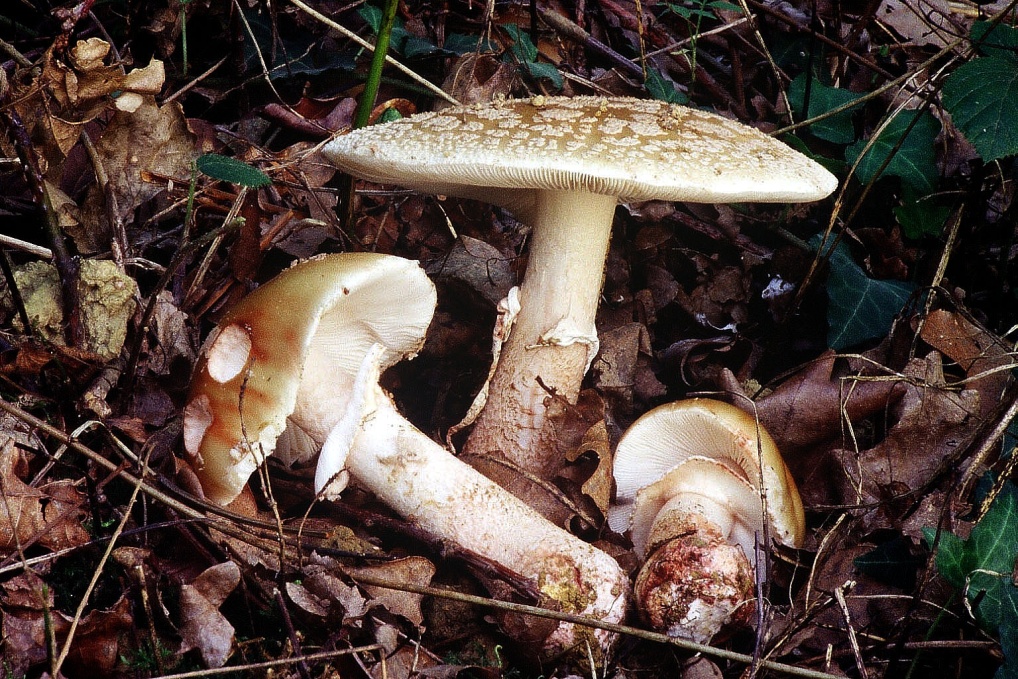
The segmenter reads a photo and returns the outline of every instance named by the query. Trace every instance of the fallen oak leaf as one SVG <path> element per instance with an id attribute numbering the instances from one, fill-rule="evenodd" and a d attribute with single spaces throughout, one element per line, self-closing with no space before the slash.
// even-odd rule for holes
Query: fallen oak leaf
<path id="1" fill-rule="evenodd" d="M 26 475 L 28 470 L 25 455 L 9 438 L 0 451 L 0 549 L 6 554 L 8 550 L 25 547 L 35 542 L 51 550 L 60 550 L 85 544 L 91 539 L 79 522 L 84 513 L 84 495 L 78 492 L 70 481 L 57 481 L 35 488 L 25 483 L 18 475 Z"/>
<path id="2" fill-rule="evenodd" d="M 903 379 L 868 378 L 864 376 L 835 376 L 834 372 L 837 355 L 832 351 L 827 351 L 759 400 L 753 405 L 740 398 L 733 399 L 733 404 L 757 416 L 785 454 L 794 456 L 794 451 L 801 451 L 824 441 L 838 438 L 843 432 L 842 424 L 846 415 L 849 422 L 855 422 L 885 411 L 901 398 L 905 391 Z M 744 393 L 731 371 L 725 370 L 722 374 L 722 389 L 738 394 Z"/>
<path id="3" fill-rule="evenodd" d="M 182 584 L 180 594 L 180 613 L 182 624 L 179 631 L 182 638 L 181 653 L 194 649 L 198 649 L 206 666 L 211 668 L 223 666 L 229 657 L 234 637 L 234 628 L 219 609 L 225 600 L 240 582 L 241 573 L 236 563 L 229 561 L 207 568 L 189 584 Z"/>
<path id="4" fill-rule="evenodd" d="M 908 380 L 903 397 L 892 412 L 893 422 L 884 438 L 871 448 L 862 451 L 840 448 L 830 452 L 837 463 L 822 466 L 836 475 L 833 481 L 834 502 L 865 508 L 880 507 L 883 511 L 876 514 L 867 511 L 867 521 L 872 528 L 899 527 L 903 512 L 925 498 L 916 495 L 935 480 L 972 432 L 978 421 L 979 395 L 975 390 L 958 391 L 947 388 L 944 382 L 941 355 L 934 351 L 925 357 L 912 359 L 902 372 Z M 806 481 L 804 495 L 808 495 L 809 488 L 821 486 Z M 905 532 L 918 540 L 920 536 L 917 529 Z"/>
<path id="5" fill-rule="evenodd" d="M 1011 380 L 1011 369 L 1018 364 L 1013 351 L 996 336 L 959 313 L 940 309 L 933 311 L 926 316 L 919 331 L 919 336 L 928 344 L 955 362 L 965 373 L 969 386 L 980 393 L 980 415 L 984 417 L 993 411 L 1006 387 Z"/>
<path id="6" fill-rule="evenodd" d="M 367 575 L 397 582 L 406 582 L 414 585 L 429 586 L 436 572 L 435 566 L 426 557 L 412 556 L 390 562 L 385 562 L 362 567 L 352 567 L 345 569 L 356 582 L 359 575 Z M 405 591 L 364 584 L 363 588 L 375 600 L 392 613 L 402 616 L 419 626 L 423 623 L 423 616 L 420 605 L 423 595 Z"/>

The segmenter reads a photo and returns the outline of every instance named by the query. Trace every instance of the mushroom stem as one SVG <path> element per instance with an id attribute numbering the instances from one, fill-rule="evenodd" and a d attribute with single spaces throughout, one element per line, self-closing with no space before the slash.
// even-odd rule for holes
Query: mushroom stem
<path id="1" fill-rule="evenodd" d="M 377 352 L 369 352 L 365 362 L 372 362 L 358 374 L 358 383 L 365 385 L 362 401 L 350 405 L 360 411 L 360 426 L 351 439 L 344 416 L 326 442 L 319 463 L 327 472 L 316 475 L 316 492 L 339 466 L 336 462 L 345 456 L 345 467 L 358 482 L 395 511 L 428 532 L 481 555 L 522 576 L 533 580 L 543 593 L 562 604 L 565 610 L 613 622 L 621 622 L 626 612 L 628 580 L 618 563 L 605 553 L 556 526 L 495 483 L 447 451 L 407 421 L 396 408 L 389 396 L 378 385 Z M 545 651 L 553 654 L 578 644 L 588 634 L 598 662 L 603 660 L 616 636 L 603 630 L 581 630 L 571 623 L 562 623 L 545 642 Z"/>
<path id="2" fill-rule="evenodd" d="M 548 419 L 552 395 L 575 404 L 585 372 L 598 349 L 595 317 L 604 277 L 604 270 L 617 198 L 588 192 L 546 190 L 538 192 L 535 202 L 525 210 L 532 227 L 528 262 L 520 292 L 520 312 L 503 349 L 489 387 L 488 399 L 465 446 L 465 453 L 482 455 L 497 451 L 526 471 L 548 479 L 562 462 L 556 457 L 555 432 Z"/>
<path id="3" fill-rule="evenodd" d="M 723 529 L 704 516 L 694 513 L 671 516 L 670 527 L 679 532 L 674 538 L 661 543 L 648 555 L 635 580 L 634 595 L 641 617 L 654 629 L 662 631 L 670 636 L 686 638 L 699 643 L 707 643 L 723 628 L 747 624 L 755 608 L 754 601 L 755 570 L 740 545 L 730 543 Z"/>

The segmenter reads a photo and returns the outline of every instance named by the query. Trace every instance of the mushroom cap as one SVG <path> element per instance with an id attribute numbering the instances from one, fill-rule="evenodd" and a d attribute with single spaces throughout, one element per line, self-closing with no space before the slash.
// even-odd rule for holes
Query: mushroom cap
<path id="1" fill-rule="evenodd" d="M 724 528 L 727 537 L 744 548 L 749 559 L 753 556 L 756 534 L 763 535 L 763 514 L 760 510 L 760 496 L 757 488 L 723 461 L 695 455 L 684 460 L 655 482 L 638 490 L 630 522 L 631 538 L 636 552 L 646 555 L 678 534 L 671 522 L 677 517 L 661 515 L 661 511 L 676 496 L 683 496 L 683 509 L 707 518 L 716 526 Z M 725 518 L 715 518 L 722 513 L 727 514 Z"/>
<path id="2" fill-rule="evenodd" d="M 277 440 L 287 427 L 299 429 L 311 449 L 301 451 L 306 458 L 316 453 L 344 409 L 359 368 L 371 346 L 382 345 L 379 363 L 383 369 L 420 350 L 436 304 L 435 287 L 416 261 L 366 252 L 319 256 L 296 264 L 245 297 L 226 314 L 204 344 L 192 380 L 190 394 L 184 412 L 185 450 L 208 498 L 225 505 L 237 496 L 259 464 L 275 450 Z"/>
<path id="3" fill-rule="evenodd" d="M 833 192 L 838 180 L 817 163 L 761 131 L 705 111 L 660 101 L 629 98 L 536 96 L 528 99 L 504 100 L 447 108 L 361 129 L 331 140 L 323 150 L 324 156 L 347 173 L 379 183 L 395 184 L 430 193 L 478 199 L 514 209 L 524 221 L 533 205 L 533 190 L 581 191 L 616 196 L 622 202 L 654 199 L 714 203 L 750 201 L 790 202 L 818 200 Z"/>
<path id="4" fill-rule="evenodd" d="M 672 490 L 702 494 L 717 502 L 725 502 L 738 514 L 732 537 L 751 552 L 755 532 L 763 528 L 763 512 L 760 489 L 762 484 L 770 537 L 787 546 L 801 546 L 805 531 L 804 507 L 796 486 L 773 440 L 752 416 L 726 402 L 697 398 L 665 404 L 645 413 L 625 432 L 616 449 L 614 471 L 617 488 L 616 502 L 610 509 L 608 518 L 611 529 L 621 533 L 631 528 L 634 545 L 641 552 L 647 548 L 651 529 L 647 522 L 653 520 Z M 721 485 L 707 489 L 707 478 Z M 703 481 L 697 482 L 695 474 L 704 474 Z M 723 489 L 727 494 L 722 501 L 720 494 Z"/>

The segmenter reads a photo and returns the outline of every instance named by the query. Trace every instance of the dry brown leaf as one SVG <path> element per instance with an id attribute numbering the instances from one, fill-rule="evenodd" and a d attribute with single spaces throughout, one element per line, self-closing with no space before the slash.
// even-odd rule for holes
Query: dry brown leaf
<path id="1" fill-rule="evenodd" d="M 303 585 L 295 582 L 287 582 L 285 585 L 285 590 L 289 599 L 303 611 L 317 617 L 326 618 L 329 612 L 329 607 L 328 602 L 315 595 Z"/>
<path id="2" fill-rule="evenodd" d="M 823 441 L 840 439 L 843 435 L 843 414 L 851 422 L 857 422 L 872 415 L 886 411 L 899 399 L 904 391 L 902 380 L 857 378 L 850 375 L 841 376 L 834 373 L 836 357 L 833 351 L 828 351 L 755 403 L 755 410 L 762 423 L 787 457 L 794 457 L 796 451 L 805 450 Z M 732 375 L 726 371 L 724 388 L 740 394 L 742 389 Z M 733 403 L 753 414 L 753 406 L 737 397 Z"/>
<path id="3" fill-rule="evenodd" d="M 901 509 L 914 501 L 912 493 L 922 491 L 935 477 L 947 460 L 957 452 L 977 421 L 979 394 L 973 390 L 953 391 L 945 387 L 940 354 L 932 351 L 927 357 L 910 361 L 903 372 L 909 381 L 902 399 L 893 412 L 893 424 L 885 437 L 873 447 L 860 451 L 843 448 L 832 450 L 832 458 L 838 462 L 827 470 L 834 475 L 834 502 L 847 505 L 880 506 L 883 512 L 865 514 L 872 528 L 894 526 L 899 522 Z M 806 481 L 803 495 L 808 497 L 811 488 L 820 486 Z"/>
<path id="4" fill-rule="evenodd" d="M 442 89 L 463 104 L 492 101 L 496 96 L 509 94 L 518 78 L 518 71 L 510 64 L 504 63 L 491 54 L 471 52 L 460 57 L 455 61 L 442 85 Z M 436 101 L 435 109 L 440 110 L 452 104 L 440 99 Z"/>
<path id="5" fill-rule="evenodd" d="M 222 667 L 230 656 L 235 630 L 228 620 L 218 609 L 240 582 L 241 575 L 239 567 L 231 560 L 208 568 L 190 583 L 181 586 L 180 597 L 180 609 L 181 623 L 179 631 L 182 638 L 181 653 L 198 648 L 206 667 Z"/>
<path id="6" fill-rule="evenodd" d="M 883 0 L 874 17 L 883 24 L 891 27 L 911 44 L 918 47 L 932 45 L 939 48 L 945 46 L 957 37 L 968 33 L 966 26 L 971 20 L 964 14 L 956 12 L 954 8 L 964 6 L 963 3 L 953 3 L 948 0 Z M 979 2 L 983 16 L 991 16 L 1001 11 L 1008 3 L 1004 0 L 995 0 L 991 2 Z"/>
<path id="7" fill-rule="evenodd" d="M 136 208 L 166 189 L 166 185 L 146 181 L 144 176 L 188 177 L 191 162 L 197 157 L 195 140 L 186 124 L 181 107 L 175 102 L 159 107 L 151 96 L 146 96 L 144 103 L 132 112 L 118 111 L 109 122 L 103 135 L 95 144 L 98 158 L 109 177 L 111 189 L 117 204 L 117 218 L 127 221 Z M 108 210 L 103 187 L 92 185 L 82 204 L 82 223 L 88 226 L 88 232 L 72 234 L 80 251 L 91 252 L 102 247 L 108 247 L 111 230 L 108 220 Z"/>
<path id="8" fill-rule="evenodd" d="M 467 236 L 460 236 L 446 253 L 428 263 L 425 268 L 428 274 L 439 279 L 451 279 L 461 282 L 478 293 L 494 307 L 505 297 L 516 282 L 509 260 L 494 247 L 483 241 Z"/>
<path id="9" fill-rule="evenodd" d="M 960 313 L 936 309 L 926 316 L 920 329 L 920 337 L 928 344 L 958 364 L 969 381 L 965 386 L 980 392 L 980 414 L 985 417 L 996 407 L 1001 396 L 1012 378 L 1011 370 L 1018 362 L 1013 351 L 994 334 L 972 322 Z"/>
<path id="10" fill-rule="evenodd" d="M 309 595 L 316 597 L 321 604 L 330 607 L 329 611 L 337 620 L 348 621 L 361 619 L 367 612 L 369 607 L 368 601 L 356 586 L 347 584 L 337 574 L 343 573 L 344 569 L 335 559 L 315 553 L 311 557 L 309 565 L 305 567 L 303 582 Z"/>
<path id="11" fill-rule="evenodd" d="M 0 657 L 5 660 L 4 670 L 20 677 L 31 668 L 41 666 L 48 661 L 47 648 L 48 635 L 54 634 L 58 645 L 64 643 L 71 621 L 70 617 L 54 609 L 53 593 L 41 577 L 29 572 L 14 577 L 3 585 L 0 597 L 0 606 L 4 613 L 0 627 Z M 77 629 L 63 672 L 64 676 L 73 677 L 103 676 L 113 671 L 120 659 L 120 638 L 133 628 L 130 601 L 123 595 L 112 608 L 104 610 L 93 610 L 83 617 Z"/>
<path id="12" fill-rule="evenodd" d="M 636 381 L 637 360 L 641 351 L 650 353 L 649 337 L 645 326 L 640 323 L 629 323 L 599 334 L 600 349 L 591 367 L 591 372 L 596 387 L 602 390 L 627 391 L 630 402 L 632 397 L 632 388 Z"/>
<path id="13" fill-rule="evenodd" d="M 380 624 L 374 631 L 375 639 L 385 647 L 385 656 L 368 670 L 370 675 L 373 679 L 410 679 L 417 676 L 422 669 L 430 668 L 438 665 L 437 661 L 428 653 L 417 644 L 409 644 L 394 625 Z"/>
<path id="14" fill-rule="evenodd" d="M 429 560 L 418 556 L 411 556 L 399 560 L 362 567 L 353 567 L 345 569 L 355 581 L 359 575 L 379 577 L 395 582 L 401 582 L 421 586 L 429 586 L 437 568 Z M 405 617 L 419 627 L 424 622 L 420 606 L 423 595 L 364 584 L 363 588 L 377 601 L 392 613 Z"/>
<path id="15" fill-rule="evenodd" d="M 0 450 L 0 548 L 5 554 L 19 546 L 25 547 L 32 541 L 55 551 L 81 545 L 89 541 L 89 536 L 79 522 L 85 511 L 84 504 L 85 498 L 70 481 L 57 481 L 34 488 L 26 484 L 20 477 L 26 475 L 28 471 L 24 453 L 9 438 Z"/>
<path id="16" fill-rule="evenodd" d="M 573 481 L 580 484 L 581 493 L 592 501 L 603 517 L 610 502 L 613 485 L 613 461 L 610 440 L 606 424 L 600 420 L 588 429 L 579 445 L 567 455 L 567 459 L 571 464 L 562 472 Z M 578 476 L 569 472 L 577 470 L 582 466 L 575 463 L 583 456 L 593 457 L 593 471 L 590 464 L 582 465 L 584 471 Z"/>

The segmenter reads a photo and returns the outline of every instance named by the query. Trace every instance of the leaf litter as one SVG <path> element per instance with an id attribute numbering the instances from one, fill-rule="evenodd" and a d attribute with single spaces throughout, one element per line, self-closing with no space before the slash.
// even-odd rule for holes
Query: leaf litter
<path id="1" fill-rule="evenodd" d="M 533 603 L 535 592 L 478 558 L 420 534 L 356 488 L 339 508 L 312 503 L 307 471 L 270 464 L 244 503 L 228 508 L 233 528 L 204 524 L 223 511 L 202 505 L 178 460 L 179 414 L 198 343 L 231 302 L 295 258 L 335 250 L 376 250 L 426 261 L 442 292 L 440 318 L 419 359 L 385 377 L 405 412 L 437 438 L 462 415 L 486 375 L 494 306 L 522 270 L 528 233 L 509 214 L 457 199 L 431 199 L 362 184 L 353 199 L 351 224 L 337 211 L 347 199 L 313 144 L 349 122 L 355 91 L 324 87 L 309 63 L 294 59 L 270 91 L 256 66 L 243 86 L 220 80 L 207 43 L 194 48 L 212 76 L 191 82 L 180 72 L 180 25 L 172 8 L 151 9 L 143 22 L 153 45 L 135 54 L 94 35 L 81 39 L 50 25 L 56 40 L 31 52 L 39 70 L 10 70 L 3 104 L 18 113 L 38 175 L 11 173 L 0 206 L 27 242 L 53 248 L 33 224 L 32 196 L 46 196 L 59 237 L 83 258 L 80 275 L 21 248 L 5 249 L 15 264 L 0 313 L 4 397 L 69 432 L 96 415 L 108 426 L 83 430 L 80 441 L 184 504 L 125 505 L 130 488 L 79 453 L 6 417 L 0 423 L 1 653 L 14 675 L 47 673 L 72 624 L 78 629 L 61 674 L 68 676 L 159 674 L 333 652 L 328 671 L 361 676 L 500 676 L 521 671 L 568 672 L 568 666 L 535 668 L 526 647 L 548 627 L 532 618 L 358 582 L 372 577 Z M 1014 547 L 1009 453 L 996 432 L 1015 397 L 1013 347 L 1004 334 L 1017 321 L 972 261 L 1005 286 L 1015 253 L 986 235 L 1013 207 L 1013 182 L 988 183 L 992 196 L 954 247 L 933 301 L 912 295 L 904 309 L 879 308 L 891 324 L 835 353 L 828 349 L 830 307 L 822 284 L 803 288 L 812 255 L 804 246 L 829 207 L 634 205 L 618 216 L 599 319 L 600 351 L 579 404 L 557 404 L 562 467 L 549 484 L 537 484 L 498 462 L 488 471 L 506 485 L 520 485 L 540 510 L 635 568 L 628 542 L 604 529 L 613 443 L 632 420 L 655 404 L 690 394 L 718 394 L 756 414 L 786 452 L 807 502 L 811 536 L 803 551 L 775 553 L 759 645 L 767 657 L 822 671 L 872 676 L 904 658 L 941 677 L 943 652 L 927 641 L 972 640 L 947 663 L 970 676 L 990 675 L 1003 654 L 1013 659 Z M 568 92 L 640 93 L 629 73 L 549 31 L 517 62 L 486 53 L 449 59 L 448 90 L 463 100 L 547 89 L 547 66 L 558 63 Z M 769 71 L 743 52 L 753 39 L 727 6 L 710 15 L 722 31 L 698 46 L 708 56 L 720 47 L 747 88 L 731 87 L 718 63 L 658 56 L 662 82 L 701 103 L 773 127 L 785 105 L 771 88 Z M 907 3 L 883 2 L 873 15 L 838 19 L 849 46 L 886 69 L 907 69 L 971 20 L 933 3 L 941 13 L 925 15 Z M 851 274 L 866 287 L 909 279 L 927 284 L 940 249 L 930 241 L 907 241 L 887 214 L 866 203 L 867 228 L 849 234 Z M 605 2 L 591 29 L 637 49 L 669 50 L 690 34 L 690 25 L 663 14 L 643 25 L 637 4 Z M 704 659 L 694 667 L 652 642 L 631 640 L 619 646 L 615 676 L 736 676 L 742 666 Z M 198 176 L 190 196 L 191 161 L 207 151 L 232 154 L 273 177 L 274 185 L 251 192 Z M 810 24 L 806 2 L 759 8 L 768 38 L 794 39 Z M 318 24 L 288 6 L 273 18 L 284 44 L 302 30 L 310 41 L 336 48 Z M 935 161 L 962 185 L 975 156 L 963 141 L 946 136 Z M 422 45 L 445 34 L 447 17 L 421 10 L 405 27 Z M 105 541 L 118 544 L 79 620 L 74 613 Z M 869 69 L 852 54 L 836 53 L 844 87 L 868 80 Z M 494 23 L 496 40 L 520 36 L 526 13 L 512 6 Z M 220 14 L 200 2 L 186 9 L 225 37 Z M 72 275 L 85 292 L 74 309 L 65 307 L 62 282 Z M 756 641 L 741 632 L 716 644 L 751 652 Z M 90 283 L 86 270 L 109 265 L 111 283 Z M 25 144 L 5 135 L 3 155 L 14 159 Z M 101 318 L 101 330 L 67 334 L 67 323 L 89 328 L 89 318 Z M 176 258 L 196 236 L 208 236 L 200 249 Z M 476 19 L 463 7 L 452 10 L 453 23 Z M 883 39 L 892 46 L 887 58 L 869 47 Z M 130 517 L 123 534 L 111 530 L 126 511 Z M 872 111 L 853 120 L 872 131 Z M 37 271 L 46 284 L 29 284 L 25 271 Z M 871 332 L 870 317 L 849 319 Z M 308 675 L 293 663 L 280 673 Z M 18 305 L 31 309 L 25 329 Z"/>

